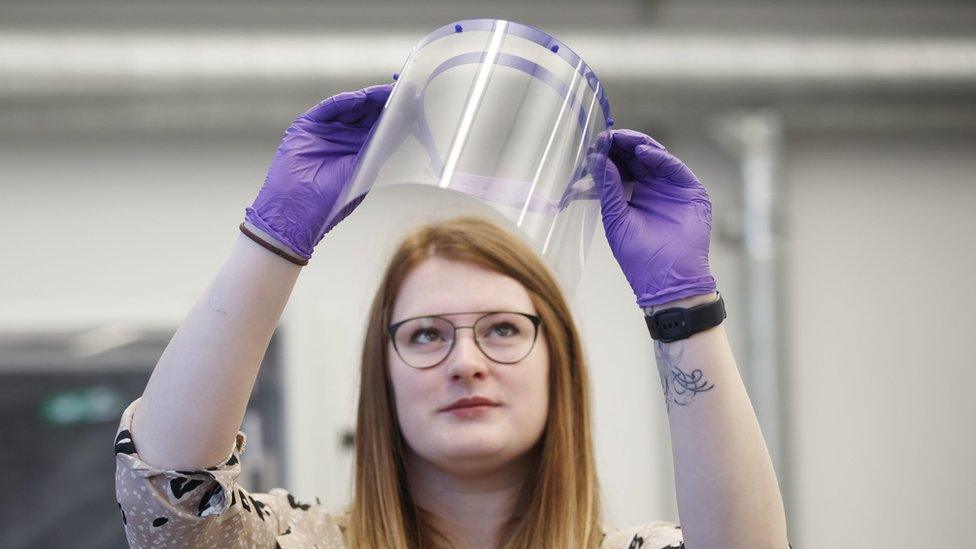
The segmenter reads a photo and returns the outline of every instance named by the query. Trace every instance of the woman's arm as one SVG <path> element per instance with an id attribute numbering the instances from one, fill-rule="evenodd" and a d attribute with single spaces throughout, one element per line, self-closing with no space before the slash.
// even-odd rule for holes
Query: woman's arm
<path id="1" fill-rule="evenodd" d="M 263 357 L 275 328 L 300 272 L 301 267 L 273 254 L 241 233 L 228 258 L 214 280 L 194 306 L 164 351 L 153 372 L 133 417 L 132 428 L 133 442 L 145 462 L 160 468 L 182 470 L 204 469 L 225 458 L 240 426 Z"/>
<path id="2" fill-rule="evenodd" d="M 132 441 L 144 461 L 159 468 L 189 470 L 206 468 L 225 458 L 240 426 L 261 361 L 302 267 L 240 234 L 229 258 L 186 318 L 160 358 L 132 418 Z M 244 227 L 278 252 L 305 264 L 322 238 L 363 200 L 359 196 L 331 218 L 326 215 L 334 209 L 371 130 L 393 88 L 389 83 L 331 96 L 297 117 L 285 133 L 254 203 L 245 210 Z"/>
<path id="3" fill-rule="evenodd" d="M 779 549 L 787 547 L 785 513 L 773 467 L 756 417 L 734 361 L 722 324 L 673 343 L 654 342 L 669 419 L 675 469 L 679 513 L 686 546 L 696 549 L 761 548 Z M 624 129 L 601 133 L 588 165 L 600 192 L 603 223 L 610 247 L 633 290 L 639 306 L 654 311 L 672 307 L 689 307 L 717 299 L 716 284 L 708 263 L 711 227 L 711 201 L 708 191 L 689 168 L 660 143 L 644 133 Z M 624 182 L 633 183 L 629 200 L 624 193 Z"/>
<path id="4" fill-rule="evenodd" d="M 654 342 L 655 353 L 668 410 L 679 513 L 685 544 L 690 548 L 756 549 L 761 548 L 782 549 L 787 547 L 785 511 L 772 463 L 757 419 L 733 357 L 723 324 L 672 343 Z M 714 293 L 695 296 L 655 306 L 652 311 L 675 307 L 687 308 L 716 300 L 718 295 Z"/>

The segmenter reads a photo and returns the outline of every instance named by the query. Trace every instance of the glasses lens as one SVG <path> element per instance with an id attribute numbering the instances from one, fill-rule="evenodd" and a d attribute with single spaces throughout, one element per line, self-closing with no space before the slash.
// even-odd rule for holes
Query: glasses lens
<path id="1" fill-rule="evenodd" d="M 426 317 L 411 320 L 401 325 L 395 333 L 395 346 L 401 358 L 409 365 L 416 368 L 425 368 L 433 366 L 445 358 L 450 351 L 454 333 L 453 326 L 444 319 L 433 317 Z"/>
<path id="2" fill-rule="evenodd" d="M 530 352 L 534 342 L 536 329 L 534 324 L 528 317 L 513 313 L 497 313 L 482 318 L 475 324 L 474 328 L 478 343 L 485 354 L 494 361 L 504 363 L 514 363 L 524 358 Z"/>

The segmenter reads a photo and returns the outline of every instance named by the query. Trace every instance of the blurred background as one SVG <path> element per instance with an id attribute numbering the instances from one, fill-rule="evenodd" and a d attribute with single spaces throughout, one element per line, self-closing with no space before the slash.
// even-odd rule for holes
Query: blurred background
<path id="1" fill-rule="evenodd" d="M 972 547 L 976 451 L 972 338 L 976 242 L 976 4 L 963 1 L 628 0 L 535 2 L 234 1 L 4 0 L 0 8 L 0 353 L 0 548 L 126 546 L 114 494 L 113 440 L 122 408 L 140 394 L 156 361 L 180 322 L 223 264 L 285 128 L 298 113 L 331 94 L 391 80 L 416 42 L 439 25 L 474 17 L 504 18 L 537 26 L 572 46 L 604 82 L 617 126 L 652 134 L 692 168 L 713 194 L 712 267 L 730 311 L 726 329 L 776 467 L 794 547 Z M 249 438 L 241 484 L 253 492 L 279 486 L 338 509 L 349 500 L 356 368 L 366 311 L 390 245 L 381 232 L 430 208 L 419 195 L 393 189 L 373 197 L 323 241 L 299 282 L 266 356 L 243 427 Z M 593 376 L 597 450 L 609 524 L 621 526 L 657 519 L 678 521 L 667 420 L 651 344 L 629 288 L 599 227 L 574 305 Z"/>

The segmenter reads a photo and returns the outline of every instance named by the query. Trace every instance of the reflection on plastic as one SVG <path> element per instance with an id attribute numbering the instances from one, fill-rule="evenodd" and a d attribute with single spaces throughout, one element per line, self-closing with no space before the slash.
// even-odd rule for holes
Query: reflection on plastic
<path id="1" fill-rule="evenodd" d="M 566 45 L 536 29 L 508 21 L 480 19 L 445 25 L 421 40 L 399 72 L 393 92 L 364 149 L 355 173 L 329 218 L 376 187 L 407 184 L 432 186 L 462 193 L 483 202 L 500 212 L 534 247 L 552 269 L 569 295 L 574 293 L 600 213 L 599 194 L 587 170 L 587 156 L 600 146 L 595 137 L 608 128 L 609 104 L 600 83 L 588 66 Z"/>

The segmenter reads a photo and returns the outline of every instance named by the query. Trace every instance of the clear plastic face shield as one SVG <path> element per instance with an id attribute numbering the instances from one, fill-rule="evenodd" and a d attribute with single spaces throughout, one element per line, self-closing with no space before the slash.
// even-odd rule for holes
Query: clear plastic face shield
<path id="1" fill-rule="evenodd" d="M 609 104 L 599 80 L 578 56 L 554 38 L 534 28 L 501 20 L 479 19 L 447 25 L 426 36 L 411 53 L 363 152 L 353 178 L 329 216 L 330 221 L 348 204 L 378 187 L 409 184 L 456 191 L 489 205 L 512 224 L 507 229 L 523 237 L 552 269 L 569 297 L 573 295 L 584 266 L 593 232 L 600 220 L 599 194 L 587 170 L 587 157 L 597 145 L 597 135 L 609 128 Z"/>

